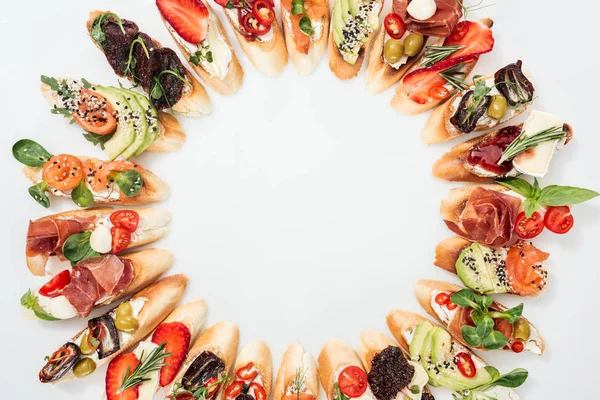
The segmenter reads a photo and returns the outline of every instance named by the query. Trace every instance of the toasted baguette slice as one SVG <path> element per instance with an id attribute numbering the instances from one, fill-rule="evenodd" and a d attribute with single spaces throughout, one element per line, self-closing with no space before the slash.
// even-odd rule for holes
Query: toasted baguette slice
<path id="1" fill-rule="evenodd" d="M 469 154 L 472 148 L 482 143 L 492 140 L 498 135 L 501 130 L 497 130 L 475 138 L 453 147 L 450 151 L 446 153 L 437 161 L 433 164 L 432 174 L 437 178 L 449 181 L 484 182 L 494 179 L 494 177 L 486 177 L 475 174 L 473 168 L 466 161 Z M 563 124 L 566 131 L 565 145 L 572 139 L 573 135 L 572 127 L 568 124 Z M 519 124 L 515 126 L 522 127 L 523 124 Z"/>
<path id="2" fill-rule="evenodd" d="M 172 106 L 172 110 L 178 113 L 186 116 L 193 117 L 203 114 L 208 114 L 211 110 L 211 105 L 209 96 L 204 87 L 185 67 L 183 73 L 187 81 L 191 84 L 191 88 L 185 90 L 178 102 Z M 93 21 L 100 15 L 109 11 L 105 11 L 96 10 L 90 12 L 88 21 L 86 23 L 87 31 L 91 38 L 91 30 Z M 162 48 L 163 46 L 157 41 L 153 39 L 153 43 L 156 48 Z M 104 54 L 104 50 L 99 44 L 92 39 L 91 40 Z M 132 82 L 134 81 L 128 77 Z"/>
<path id="3" fill-rule="evenodd" d="M 337 381 L 335 374 L 341 368 L 351 365 L 364 369 L 361 361 L 358 356 L 346 343 L 339 339 L 332 339 L 325 344 L 318 357 L 318 371 L 322 386 L 329 400 L 334 400 L 335 396 L 335 390 L 334 385 Z"/>
<path id="4" fill-rule="evenodd" d="M 228 375 L 235 359 L 239 342 L 239 331 L 237 326 L 228 322 L 218 322 L 205 330 L 198 338 L 192 347 L 189 351 L 181 369 L 166 393 L 172 393 L 173 389 L 176 384 L 180 383 L 187 370 L 196 359 L 200 355 L 205 351 L 209 351 L 213 353 L 223 361 L 225 366 L 224 375 Z M 225 384 L 221 386 L 218 391 L 212 399 L 215 400 L 221 400 Z"/>
<path id="5" fill-rule="evenodd" d="M 210 88 L 216 91 L 222 95 L 230 95 L 238 91 L 243 82 L 244 73 L 233 48 L 229 40 L 226 32 L 220 20 L 206 0 L 202 0 L 209 13 L 209 18 L 213 18 L 218 29 L 219 35 L 224 39 L 222 39 L 229 48 L 232 57 L 228 67 L 226 76 L 222 79 L 217 76 L 213 75 L 201 65 L 197 65 L 189 61 L 192 54 L 187 46 L 182 43 L 183 39 L 170 29 L 168 23 L 161 14 L 161 18 L 178 47 L 187 60 L 190 66 L 206 84 Z"/>
<path id="6" fill-rule="evenodd" d="M 183 295 L 189 279 L 184 275 L 179 274 L 163 278 L 139 292 L 130 299 L 129 302 L 144 302 L 136 317 L 139 324 L 138 328 L 132 335 L 127 335 L 119 334 L 120 340 L 119 350 L 109 356 L 99 360 L 96 353 L 87 356 L 95 361 L 97 367 L 107 364 L 118 355 L 130 348 L 146 337 L 151 332 L 171 313 Z M 50 383 L 60 383 L 77 378 L 71 369 L 62 376 L 55 380 L 50 381 Z M 87 327 L 72 338 L 69 342 L 78 346 L 81 342 L 82 336 L 88 332 Z M 115 308 L 104 315 L 109 315 L 114 319 L 116 312 Z"/>
<path id="7" fill-rule="evenodd" d="M 480 185 L 469 185 L 452 189 L 449 197 L 441 201 L 440 211 L 444 220 L 452 221 L 458 224 L 460 221 L 460 217 L 469 198 L 475 188 L 480 187 L 490 190 L 498 191 L 500 192 L 507 191 L 510 189 L 498 184 L 484 184 Z"/>
<path id="8" fill-rule="evenodd" d="M 288 347 L 285 352 L 278 372 L 273 391 L 273 400 L 283 400 L 288 388 L 292 387 L 295 380 L 299 373 L 304 377 L 304 382 L 306 389 L 305 393 L 313 395 L 315 400 L 318 400 L 320 393 L 320 388 L 318 379 L 318 372 L 314 361 L 311 355 L 305 352 L 300 344 L 296 343 L 292 343 Z"/>
<path id="9" fill-rule="evenodd" d="M 392 107 L 399 112 L 409 115 L 414 115 L 422 113 L 432 109 L 447 100 L 436 100 L 430 101 L 424 104 L 419 104 L 410 99 L 407 94 L 406 89 L 402 81 L 396 88 L 395 94 L 391 101 Z M 470 64 L 466 69 L 464 77 L 468 77 L 477 63 L 477 61 Z M 484 24 L 490 28 L 493 26 L 493 22 L 490 18 L 478 20 L 479 22 Z M 420 65 L 422 61 L 422 57 L 420 58 L 407 73 L 414 71 L 420 68 Z M 440 39 L 431 45 L 435 46 L 443 44 L 444 39 Z"/>
<path id="10" fill-rule="evenodd" d="M 468 343 L 464 340 L 460 331 L 462 324 L 453 320 L 448 323 L 444 322 L 431 306 L 432 301 L 434 297 L 433 292 L 435 290 L 444 292 L 457 292 L 465 288 L 448 282 L 432 280 L 418 280 L 414 288 L 416 298 L 421 306 L 427 313 L 438 321 L 441 325 L 445 327 L 458 342 L 467 347 L 469 347 Z M 521 317 L 524 322 L 529 325 L 532 336 L 532 341 L 536 346 L 525 346 L 525 351 L 529 351 L 539 355 L 543 354 L 545 350 L 545 342 L 538 330 L 527 318 Z M 497 302 L 493 302 L 493 309 L 501 311 L 505 311 L 509 308 Z M 481 345 L 478 350 L 487 351 Z M 512 349 L 500 349 L 505 351 L 512 352 Z"/>
<path id="11" fill-rule="evenodd" d="M 329 33 L 330 16 L 329 11 L 323 18 L 323 22 L 321 35 L 316 41 L 312 41 L 307 55 L 297 50 L 294 40 L 294 34 L 291 25 L 290 13 L 281 6 L 281 17 L 285 41 L 289 56 L 299 76 L 305 76 L 311 74 L 316 68 L 327 48 L 328 37 Z"/>
<path id="12" fill-rule="evenodd" d="M 271 351 L 265 342 L 261 340 L 255 340 L 241 350 L 237 357 L 232 373 L 236 374 L 238 370 L 244 367 L 250 363 L 253 363 L 254 368 L 259 372 L 259 376 L 262 381 L 262 385 L 266 394 L 266 399 L 269 399 L 271 394 L 273 375 L 273 365 Z"/>
<path id="13" fill-rule="evenodd" d="M 459 236 L 453 236 L 439 242 L 436 247 L 436 253 L 434 263 L 434 265 L 454 274 L 457 274 L 456 267 L 456 263 L 461 253 L 464 249 L 472 244 L 472 242 Z"/>

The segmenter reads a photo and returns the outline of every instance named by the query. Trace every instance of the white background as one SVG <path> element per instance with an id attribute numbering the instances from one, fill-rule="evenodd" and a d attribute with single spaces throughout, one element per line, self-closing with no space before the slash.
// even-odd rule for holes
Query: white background
<path id="1" fill-rule="evenodd" d="M 352 82 L 338 82 L 324 59 L 313 76 L 300 78 L 289 65 L 280 78 L 270 79 L 257 72 L 234 43 L 246 75 L 241 91 L 228 99 L 212 92 L 213 114 L 193 120 L 180 117 L 189 137 L 181 151 L 169 154 L 144 154 L 138 161 L 172 184 L 169 201 L 154 206 L 173 211 L 172 232 L 156 245 L 173 251 L 177 261 L 171 272 L 184 272 L 191 278 L 184 300 L 205 297 L 209 307 L 208 324 L 227 319 L 240 325 L 242 346 L 258 336 L 271 345 L 276 370 L 287 343 L 298 340 L 315 358 L 326 339 L 339 336 L 356 348 L 361 330 L 371 327 L 387 333 L 385 314 L 394 307 L 420 312 L 411 286 L 419 278 L 458 280 L 432 265 L 435 243 L 449 235 L 438 213 L 439 202 L 453 185 L 431 178 L 431 165 L 451 144 L 423 146 L 418 135 L 428 115 L 409 117 L 398 114 L 388 105 L 393 90 L 374 97 L 365 88 L 364 72 Z M 90 9 L 111 9 L 166 45 L 174 47 L 152 1 L 12 1 L 4 6 L 0 22 L 2 53 L 0 64 L 2 131 L 0 135 L 3 188 L 0 252 L 5 258 L 0 280 L 0 299 L 2 306 L 0 380 L 4 398 L 57 399 L 99 399 L 103 390 L 104 368 L 88 379 L 57 386 L 39 384 L 37 375 L 44 358 L 84 326 L 84 320 L 52 323 L 23 320 L 18 301 L 25 289 L 42 284 L 30 275 L 23 259 L 28 220 L 75 207 L 71 202 L 53 199 L 50 211 L 42 208 L 26 194 L 29 184 L 10 152 L 13 142 L 24 137 L 35 139 L 55 154 L 59 152 L 103 156 L 102 152 L 84 140 L 79 129 L 51 113 L 39 91 L 39 75 L 83 77 L 101 84 L 117 84 L 111 69 L 86 34 L 85 23 Z M 598 190 L 598 59 L 595 47 L 597 2 L 504 0 L 471 16 L 491 16 L 494 20 L 495 50 L 482 58 L 475 72 L 486 74 L 520 58 L 535 78 L 537 108 L 560 115 L 575 128 L 575 140 L 555 157 L 550 174 L 541 182 L 589 187 Z M 530 370 L 530 380 L 519 390 L 523 399 L 595 398 L 599 355 L 597 332 L 599 202 L 576 206 L 574 231 L 563 237 L 545 232 L 535 244 L 551 253 L 551 285 L 539 299 L 525 299 L 525 314 L 539 327 L 547 342 L 547 353 L 541 357 L 528 354 L 484 354 L 484 358 L 504 372 L 520 366 Z M 448 391 L 436 391 L 439 399 L 451 399 Z M 502 297 L 505 304 L 516 305 L 518 298 Z"/>

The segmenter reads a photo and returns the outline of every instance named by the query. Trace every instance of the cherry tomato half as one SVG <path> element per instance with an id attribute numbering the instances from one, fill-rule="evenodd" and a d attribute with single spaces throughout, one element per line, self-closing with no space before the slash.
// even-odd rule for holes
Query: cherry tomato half
<path id="1" fill-rule="evenodd" d="M 442 292 L 438 294 L 437 294 L 435 298 L 435 302 L 439 305 L 445 305 L 449 302 L 450 298 L 450 296 L 448 293 Z"/>
<path id="2" fill-rule="evenodd" d="M 241 393 L 243 389 L 244 383 L 243 381 L 236 381 L 229 385 L 225 391 L 225 396 L 227 399 L 231 399 L 235 398 Z"/>
<path id="3" fill-rule="evenodd" d="M 437 100 L 443 100 L 447 98 L 449 96 L 450 92 L 448 89 L 443 86 L 434 86 L 430 88 L 428 92 L 429 96 Z"/>
<path id="4" fill-rule="evenodd" d="M 356 366 L 348 366 L 341 371 L 338 380 L 338 384 L 341 392 L 345 395 L 351 398 L 356 398 L 364 394 L 367 388 L 367 375 L 362 369 Z"/>
<path id="5" fill-rule="evenodd" d="M 533 238 L 537 236 L 543 231 L 544 227 L 544 222 L 540 214 L 536 210 L 531 217 L 527 218 L 524 212 L 519 213 L 516 220 L 514 228 L 515 233 L 522 239 L 529 239 Z"/>
<path id="6" fill-rule="evenodd" d="M 64 270 L 55 276 L 48 282 L 40 288 L 39 293 L 40 295 L 51 298 L 58 297 L 63 288 L 69 284 L 71 279 L 71 274 L 69 270 Z"/>
<path id="7" fill-rule="evenodd" d="M 255 400 L 265 400 L 267 399 L 266 392 L 262 385 L 258 384 L 260 383 L 252 382 L 249 387 L 249 391 L 253 393 L 254 395 Z"/>
<path id="8" fill-rule="evenodd" d="M 253 13 L 247 13 L 242 17 L 241 24 L 245 30 L 252 34 L 260 36 L 266 34 L 271 29 L 271 25 L 265 25 L 261 24 Z"/>
<path id="9" fill-rule="evenodd" d="M 524 350 L 524 346 L 523 342 L 519 341 L 516 341 L 512 344 L 511 348 L 513 352 L 518 353 L 522 352 Z"/>
<path id="10" fill-rule="evenodd" d="M 574 223 L 574 219 L 568 206 L 556 206 L 554 207 L 549 207 L 546 212 L 544 218 L 544 225 L 551 231 L 558 234 L 564 234 L 568 232 L 572 228 Z"/>
<path id="11" fill-rule="evenodd" d="M 462 375 L 466 377 L 471 378 L 476 375 L 476 368 L 471 356 L 465 352 L 461 352 L 455 356 L 454 361 Z"/>
<path id="12" fill-rule="evenodd" d="M 127 230 L 121 227 L 113 226 L 111 229 L 112 243 L 112 247 L 111 251 L 113 254 L 117 254 L 123 251 L 127 248 L 131 241 L 131 233 Z"/>
<path id="13" fill-rule="evenodd" d="M 453 41 L 459 41 L 465 37 L 469 30 L 469 24 L 465 21 L 461 21 L 461 22 L 457 24 L 457 25 L 450 35 L 450 39 Z"/>
<path id="14" fill-rule="evenodd" d="M 406 26 L 399 14 L 393 13 L 389 13 L 384 20 L 384 26 L 388 35 L 392 38 L 397 40 L 402 38 L 406 31 Z"/>
<path id="15" fill-rule="evenodd" d="M 273 22 L 275 18 L 275 13 L 273 8 L 269 2 L 264 0 L 256 0 L 253 5 L 252 10 L 253 15 L 254 15 L 260 24 L 266 25 L 270 26 Z"/>
<path id="16" fill-rule="evenodd" d="M 113 225 L 118 227 L 123 228 L 132 233 L 136 231 L 139 223 L 139 215 L 136 211 L 132 210 L 120 210 L 113 212 L 110 216 L 110 220 Z"/>
<path id="17" fill-rule="evenodd" d="M 249 363 L 242 367 L 237 370 L 236 374 L 237 378 L 241 380 L 246 381 L 253 380 L 258 374 L 258 370 L 254 368 L 253 369 L 254 365 L 251 361 Z"/>

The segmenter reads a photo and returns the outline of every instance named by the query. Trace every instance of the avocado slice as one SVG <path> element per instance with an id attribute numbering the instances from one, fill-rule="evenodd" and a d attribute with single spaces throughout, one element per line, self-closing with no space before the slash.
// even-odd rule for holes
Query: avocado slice
<path id="1" fill-rule="evenodd" d="M 131 106 L 124 95 L 116 88 L 112 87 L 96 86 L 96 91 L 106 98 L 116 110 L 118 114 L 117 119 L 117 128 L 112 138 L 105 143 L 104 147 L 110 159 L 114 160 L 126 149 L 131 145 L 135 138 L 135 134 L 133 122 L 129 116 L 131 110 Z"/>
<path id="2" fill-rule="evenodd" d="M 452 339 L 449 333 L 443 329 L 437 328 L 432 335 L 431 356 L 432 362 L 436 364 L 443 361 L 447 359 L 450 351 L 451 351 Z"/>
<path id="3" fill-rule="evenodd" d="M 342 15 L 342 8 L 340 3 L 346 0 L 337 0 L 334 5 L 333 16 L 333 30 L 332 28 L 334 38 L 334 42 L 339 46 L 343 43 L 343 29 L 345 25 L 345 21 Z"/>
<path id="4" fill-rule="evenodd" d="M 433 325 L 429 321 L 424 321 L 417 325 L 415 328 L 411 342 L 409 345 L 409 351 L 412 361 L 419 361 L 420 352 L 422 348 L 426 338 L 428 332 L 433 329 Z"/>
<path id="5" fill-rule="evenodd" d="M 133 123 L 135 136 L 133 142 L 120 154 L 124 159 L 128 159 L 135 155 L 145 140 L 145 138 L 148 134 L 148 123 L 145 114 L 145 109 L 138 100 L 136 96 L 133 96 L 131 91 L 121 88 L 120 91 L 130 104 L 131 108 L 130 117 Z"/>
<path id="6" fill-rule="evenodd" d="M 440 373 L 436 378 L 438 383 L 442 386 L 446 387 L 454 391 L 460 391 L 472 389 L 491 382 L 493 378 L 491 376 L 484 368 L 478 368 L 475 376 L 470 378 L 464 376 L 456 366 L 450 365 L 454 368 L 445 368 L 439 365 L 438 369 Z"/>
<path id="7" fill-rule="evenodd" d="M 501 249 L 497 250 L 481 245 L 477 243 L 473 243 L 461 252 L 456 263 L 456 270 L 458 276 L 465 286 L 480 293 L 506 293 L 508 288 L 499 281 L 497 271 L 501 262 L 506 258 Z"/>
<path id="8" fill-rule="evenodd" d="M 352 0 L 339 0 L 338 3 L 340 6 L 340 10 L 342 19 L 345 26 L 345 23 L 350 13 L 349 4 Z"/>
<path id="9" fill-rule="evenodd" d="M 350 13 L 353 17 L 357 15 L 359 11 L 360 6 L 362 2 L 359 0 L 346 0 L 348 3 L 348 9 Z"/>
<path id="10" fill-rule="evenodd" d="M 147 97 L 143 94 L 131 91 L 132 95 L 137 99 L 141 106 L 145 110 L 144 115 L 147 122 L 148 130 L 143 142 L 139 148 L 133 156 L 137 156 L 147 149 L 157 138 L 160 132 L 159 116 L 158 111 L 151 103 Z"/>

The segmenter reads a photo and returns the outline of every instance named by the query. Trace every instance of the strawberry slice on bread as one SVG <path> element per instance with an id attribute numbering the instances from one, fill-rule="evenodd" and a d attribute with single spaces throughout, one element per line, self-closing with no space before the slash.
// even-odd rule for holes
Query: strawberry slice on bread
<path id="1" fill-rule="evenodd" d="M 195 44 L 199 44 L 206 39 L 208 30 L 208 10 L 205 4 L 200 0 L 156 0 L 156 4 L 162 16 L 171 26 L 181 38 L 190 43 Z"/>
<path id="2" fill-rule="evenodd" d="M 476 55 L 476 56 L 490 52 L 493 50 L 495 42 L 492 31 L 487 25 L 477 21 L 462 21 L 456 29 L 461 31 L 461 34 L 457 35 L 451 34 L 444 42 L 444 46 L 464 46 L 457 51 L 451 56 L 454 58 L 469 55 Z"/>
<path id="3" fill-rule="evenodd" d="M 162 388 L 172 383 L 180 368 L 188 352 L 191 339 L 191 335 L 187 326 L 180 322 L 162 323 L 157 327 L 152 337 L 152 342 L 158 345 L 165 343 L 165 352 L 172 354 L 164 359 L 164 365 L 160 371 L 160 378 L 159 383 Z"/>
<path id="4" fill-rule="evenodd" d="M 127 374 L 131 374 L 135 369 L 139 361 L 137 357 L 134 353 L 122 353 L 111 361 L 108 366 L 105 381 L 105 389 L 107 400 L 137 400 L 139 395 L 139 386 L 135 386 L 118 393 L 119 390 Z"/>

